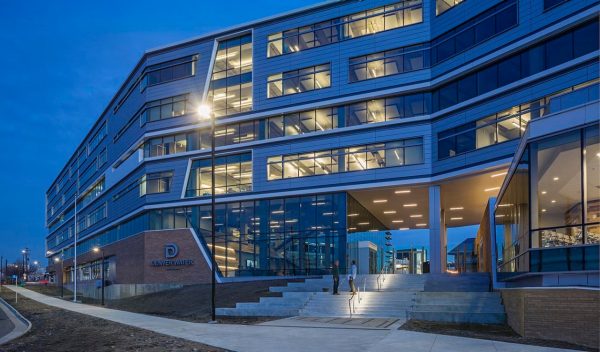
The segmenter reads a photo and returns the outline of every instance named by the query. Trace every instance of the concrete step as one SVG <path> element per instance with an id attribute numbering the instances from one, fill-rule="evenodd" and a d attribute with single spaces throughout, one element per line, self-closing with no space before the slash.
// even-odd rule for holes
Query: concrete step
<path id="1" fill-rule="evenodd" d="M 490 324 L 504 324 L 506 320 L 506 315 L 503 313 L 487 313 L 465 312 L 437 311 L 413 311 L 408 314 L 411 319 L 442 322 L 465 323 Z"/>
<path id="2" fill-rule="evenodd" d="M 284 317 L 295 316 L 299 315 L 299 309 L 290 309 L 258 308 L 217 308 L 215 313 L 219 316 L 271 316 Z"/>
<path id="3" fill-rule="evenodd" d="M 454 312 L 477 313 L 504 313 L 504 308 L 501 304 L 492 305 L 484 304 L 480 305 L 474 304 L 461 304 L 449 305 L 427 304 L 419 304 L 414 306 L 414 311 L 428 311 L 432 312 L 441 311 Z"/>

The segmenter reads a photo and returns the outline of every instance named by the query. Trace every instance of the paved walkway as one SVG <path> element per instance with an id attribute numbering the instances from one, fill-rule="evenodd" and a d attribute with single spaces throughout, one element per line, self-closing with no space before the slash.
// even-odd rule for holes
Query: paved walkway
<path id="1" fill-rule="evenodd" d="M 1 345 L 19 337 L 26 333 L 31 328 L 31 323 L 23 317 L 5 301 L 0 298 L 0 345 Z"/>
<path id="2" fill-rule="evenodd" d="M 490 352 L 524 352 L 561 351 L 557 349 L 493 341 L 387 329 L 362 329 L 339 327 L 314 327 L 307 321 L 305 325 L 286 326 L 284 319 L 279 326 L 275 321 L 267 325 L 246 325 L 194 323 L 74 303 L 47 296 L 22 288 L 12 288 L 23 296 L 51 306 L 100 318 L 156 332 L 168 335 L 236 351 L 284 351 L 288 352 L 303 351 L 390 351 L 394 350 L 419 352 L 448 351 L 463 352 L 467 351 Z"/>

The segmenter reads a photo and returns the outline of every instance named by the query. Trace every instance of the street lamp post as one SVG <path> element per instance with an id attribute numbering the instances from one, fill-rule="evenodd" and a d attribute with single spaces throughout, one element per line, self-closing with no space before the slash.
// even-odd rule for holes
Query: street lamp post
<path id="1" fill-rule="evenodd" d="M 216 209 L 215 180 L 215 149 L 216 145 L 215 140 L 215 118 L 209 106 L 200 106 L 199 111 L 200 117 L 209 118 L 211 122 L 211 128 L 210 132 L 211 138 L 211 322 L 216 323 L 216 261 L 215 255 L 216 238 L 216 214 L 215 207 Z"/>
<path id="2" fill-rule="evenodd" d="M 64 263 L 62 259 L 63 258 L 56 257 L 54 259 L 55 263 L 59 262 L 60 260 L 61 266 L 60 284 L 61 292 L 61 298 L 63 298 L 64 294 L 64 276 Z M 62 257 L 62 253 L 61 256 Z"/>
<path id="3" fill-rule="evenodd" d="M 101 288 L 101 305 L 104 306 L 105 304 L 105 282 L 104 271 L 105 273 L 104 263 L 105 261 L 104 252 L 103 248 L 102 251 L 99 247 L 95 247 L 94 246 L 93 251 L 97 253 L 100 252 L 101 254 L 101 281 L 102 279 Z"/>

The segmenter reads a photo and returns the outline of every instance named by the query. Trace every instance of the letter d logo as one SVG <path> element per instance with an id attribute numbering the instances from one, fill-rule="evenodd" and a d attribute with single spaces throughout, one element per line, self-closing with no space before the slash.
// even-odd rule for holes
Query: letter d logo
<path id="1" fill-rule="evenodd" d="M 169 243 L 165 245 L 164 250 L 164 254 L 165 258 L 173 258 L 177 256 L 179 251 L 178 246 L 174 243 Z"/>

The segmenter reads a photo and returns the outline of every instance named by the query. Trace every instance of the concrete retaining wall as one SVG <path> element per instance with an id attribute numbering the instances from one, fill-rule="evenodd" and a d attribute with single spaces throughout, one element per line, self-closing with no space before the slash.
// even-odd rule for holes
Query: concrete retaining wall
<path id="1" fill-rule="evenodd" d="M 505 289 L 501 291 L 507 317 L 508 324 L 519 334 L 526 337 L 563 341 L 580 345 L 596 348 L 600 345 L 600 291 L 592 289 L 566 288 L 525 288 L 521 289 Z"/>
<path id="2" fill-rule="evenodd" d="M 162 291 L 184 287 L 183 285 L 177 284 L 112 284 L 112 285 L 105 287 L 105 300 L 112 300 L 147 294 Z M 96 287 L 95 283 L 78 283 L 77 290 L 78 288 L 78 297 L 81 293 L 84 297 L 92 298 L 100 300 L 102 292 L 101 288 Z M 70 284 L 65 286 L 64 288 L 72 291 L 74 285 Z"/>

